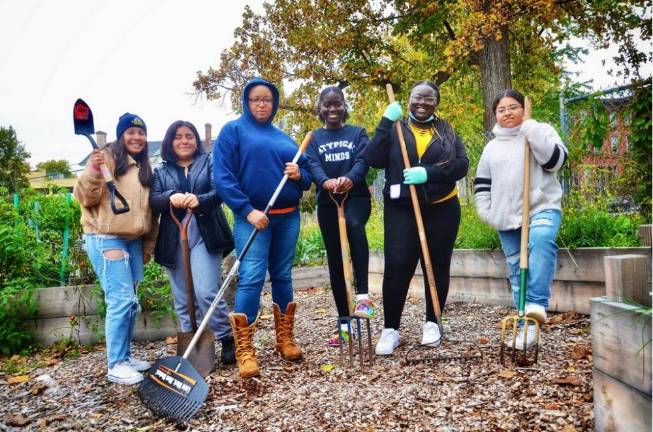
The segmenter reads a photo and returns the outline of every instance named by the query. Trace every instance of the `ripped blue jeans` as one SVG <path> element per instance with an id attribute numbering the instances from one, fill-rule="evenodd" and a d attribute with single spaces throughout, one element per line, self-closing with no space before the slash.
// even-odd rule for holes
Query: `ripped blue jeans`
<path id="1" fill-rule="evenodd" d="M 105 327 L 106 347 L 108 364 L 109 368 L 120 362 L 127 360 L 131 356 L 130 345 L 136 316 L 140 309 L 136 292 L 137 283 L 143 280 L 143 267 L 142 246 L 141 239 L 129 240 L 112 235 L 84 234 L 86 251 L 103 290 L 106 308 Z"/>
<path id="2" fill-rule="evenodd" d="M 547 308 L 553 280 L 557 265 L 557 247 L 556 239 L 561 223 L 561 212 L 557 210 L 545 210 L 530 217 L 529 228 L 528 256 L 529 260 L 528 280 L 526 294 L 526 304 L 533 303 Z M 517 308 L 519 303 L 520 251 L 521 229 L 506 231 L 498 231 L 509 270 L 509 278 L 513 293 L 513 301 Z"/>

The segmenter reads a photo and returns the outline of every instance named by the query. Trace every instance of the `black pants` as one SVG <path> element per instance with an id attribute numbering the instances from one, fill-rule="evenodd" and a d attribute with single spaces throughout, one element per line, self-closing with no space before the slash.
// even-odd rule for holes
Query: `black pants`
<path id="1" fill-rule="evenodd" d="M 382 287 L 385 322 L 385 328 L 399 329 L 401 316 L 405 303 L 410 281 L 414 274 L 418 259 L 426 276 L 416 223 L 412 206 L 386 204 L 384 206 L 384 251 L 385 259 L 384 278 Z M 441 309 L 443 312 L 448 292 L 451 257 L 460 222 L 460 206 L 457 196 L 442 203 L 426 205 L 422 205 L 422 216 Z M 424 284 L 426 304 L 426 320 L 436 322 L 429 289 L 426 280 Z"/>
<path id="2" fill-rule="evenodd" d="M 371 202 L 369 196 L 349 197 L 345 202 L 345 216 L 351 257 L 354 270 L 355 285 L 358 294 L 368 294 L 368 278 L 369 248 L 365 230 L 365 226 L 369 218 L 371 209 Z M 327 254 L 331 286 L 339 317 L 349 316 L 340 242 L 336 204 L 318 204 L 318 221 L 324 241 Z"/>

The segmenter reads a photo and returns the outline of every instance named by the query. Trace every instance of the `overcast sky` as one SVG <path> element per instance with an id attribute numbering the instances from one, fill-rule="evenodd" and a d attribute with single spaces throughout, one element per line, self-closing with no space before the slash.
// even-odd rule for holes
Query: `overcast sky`
<path id="1" fill-rule="evenodd" d="M 233 116 L 228 106 L 219 106 L 216 101 L 195 100 L 192 86 L 196 73 L 218 65 L 220 52 L 232 44 L 234 29 L 241 23 L 241 15 L 246 4 L 259 8 L 263 0 L 188 0 L 184 2 L 172 0 L 0 0 L 0 42 L 0 126 L 13 126 L 20 140 L 31 154 L 31 165 L 50 159 L 65 159 L 77 163 L 91 150 L 86 138 L 74 135 L 71 113 L 74 101 L 81 96 L 93 109 L 96 130 L 107 131 L 109 140 L 115 139 L 115 126 L 120 115 L 126 111 L 138 114 L 146 121 L 149 140 L 160 140 L 169 124 L 178 119 L 191 120 L 204 136 L 204 123 L 213 123 L 215 136 L 220 127 Z M 607 76 L 601 62 L 608 54 L 594 53 L 585 65 L 570 67 L 583 73 L 578 80 L 595 79 L 595 88 L 604 88 L 615 84 L 615 79 Z"/>

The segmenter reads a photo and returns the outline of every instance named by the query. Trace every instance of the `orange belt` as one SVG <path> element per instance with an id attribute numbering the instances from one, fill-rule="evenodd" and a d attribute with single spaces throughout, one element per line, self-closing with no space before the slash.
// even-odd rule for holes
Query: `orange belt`
<path id="1" fill-rule="evenodd" d="M 276 215 L 285 214 L 295 211 L 297 209 L 296 205 L 295 207 L 282 208 L 278 209 L 270 209 L 268 213 L 272 215 Z"/>

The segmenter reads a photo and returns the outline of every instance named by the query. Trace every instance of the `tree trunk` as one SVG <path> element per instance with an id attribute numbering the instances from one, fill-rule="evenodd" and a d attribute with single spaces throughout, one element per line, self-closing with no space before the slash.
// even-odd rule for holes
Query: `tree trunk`
<path id="1" fill-rule="evenodd" d="M 485 48 L 478 53 L 478 57 L 481 71 L 481 81 L 483 98 L 484 114 L 484 129 L 487 137 L 489 131 L 491 131 L 495 123 L 495 116 L 492 110 L 492 103 L 496 95 L 505 90 L 512 88 L 511 83 L 511 73 L 508 34 L 507 26 L 501 30 L 503 37 L 497 41 L 493 38 L 488 39 L 485 44 Z"/>

